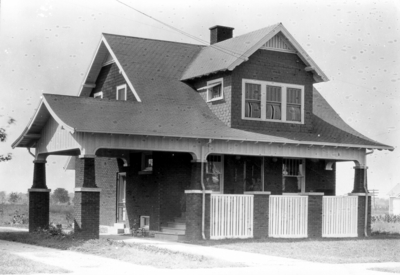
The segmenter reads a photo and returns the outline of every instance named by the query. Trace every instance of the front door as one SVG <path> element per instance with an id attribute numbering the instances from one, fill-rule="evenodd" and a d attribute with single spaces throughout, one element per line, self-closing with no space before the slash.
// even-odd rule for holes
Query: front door
<path id="1" fill-rule="evenodd" d="M 117 191 L 116 189 L 117 197 L 117 209 L 116 218 L 118 223 L 122 223 L 125 222 L 126 218 L 126 174 L 124 173 L 118 173 L 117 176 Z"/>

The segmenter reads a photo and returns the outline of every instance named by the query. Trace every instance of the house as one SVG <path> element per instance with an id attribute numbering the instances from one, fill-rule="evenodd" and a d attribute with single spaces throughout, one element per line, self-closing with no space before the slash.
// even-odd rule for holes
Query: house
<path id="1" fill-rule="evenodd" d="M 388 194 L 389 196 L 389 214 L 396 215 L 400 215 L 400 183 L 392 188 Z"/>
<path id="2" fill-rule="evenodd" d="M 25 130 L 12 146 L 36 149 L 33 182 L 30 192 L 30 231 L 48 224 L 49 192 L 46 183 L 45 159 L 50 155 L 72 156 L 69 166 L 75 170 L 75 230 L 87 238 L 98 238 L 100 225 L 127 231 L 131 228 L 146 228 L 161 238 L 184 236 L 188 239 L 212 238 L 309 237 L 331 237 L 362 236 L 370 230 L 370 202 L 366 185 L 366 150 L 393 150 L 393 147 L 376 142 L 359 133 L 346 124 L 312 85 L 329 79 L 282 24 L 277 24 L 233 38 L 233 28 L 221 26 L 210 27 L 211 45 L 205 46 L 107 34 L 103 34 L 78 96 L 44 94 L 39 106 Z M 335 197 L 336 177 L 336 162 L 354 161 L 355 183 L 349 183 L 349 197 Z"/>

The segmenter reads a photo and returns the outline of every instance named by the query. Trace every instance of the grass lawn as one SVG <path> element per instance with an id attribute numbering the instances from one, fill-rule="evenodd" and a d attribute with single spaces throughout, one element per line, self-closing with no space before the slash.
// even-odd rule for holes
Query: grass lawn
<path id="1" fill-rule="evenodd" d="M 44 233 L 30 234 L 26 232 L 0 232 L 0 239 L 4 240 L 13 241 L 42 246 L 91 254 L 124 261 L 135 264 L 146 265 L 161 268 L 179 269 L 190 268 L 212 268 L 235 267 L 241 267 L 245 265 L 216 260 L 212 258 L 179 252 L 175 252 L 165 249 L 133 243 L 126 243 L 103 239 L 86 241 L 77 239 L 70 236 L 50 236 Z"/>
<path id="2" fill-rule="evenodd" d="M 44 273 L 70 273 L 67 270 L 52 266 L 26 259 L 22 257 L 5 252 L 0 253 L 0 274 L 21 274 Z"/>
<path id="3" fill-rule="evenodd" d="M 353 239 L 303 239 L 299 240 L 275 239 L 268 239 L 241 241 L 220 241 L 216 243 L 207 242 L 202 244 L 223 248 L 263 254 L 304 260 L 316 262 L 341 264 L 348 263 L 389 262 L 400 262 L 400 235 L 380 235 L 367 238 Z"/>

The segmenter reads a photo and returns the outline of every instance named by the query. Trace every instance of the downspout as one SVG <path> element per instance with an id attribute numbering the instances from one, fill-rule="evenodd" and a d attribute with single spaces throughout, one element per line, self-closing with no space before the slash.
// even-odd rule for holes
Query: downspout
<path id="1" fill-rule="evenodd" d="M 202 158 L 201 160 L 201 178 L 202 196 L 202 226 L 201 231 L 203 240 L 205 240 L 206 239 L 205 234 L 205 191 L 206 191 L 203 179 L 204 179 L 204 164 L 203 160 Z M 204 149 L 207 145 L 211 144 L 212 140 L 213 139 L 209 139 L 209 143 L 208 141 L 201 149 L 201 159 L 204 155 Z"/>
<path id="2" fill-rule="evenodd" d="M 368 223 L 368 198 L 367 181 L 367 165 L 366 167 L 367 159 L 367 155 L 374 153 L 374 149 L 373 148 L 371 152 L 366 152 L 365 155 L 365 161 L 364 178 L 364 182 L 365 200 L 365 218 L 364 231 L 365 237 L 368 237 L 368 229 L 367 231 Z"/>

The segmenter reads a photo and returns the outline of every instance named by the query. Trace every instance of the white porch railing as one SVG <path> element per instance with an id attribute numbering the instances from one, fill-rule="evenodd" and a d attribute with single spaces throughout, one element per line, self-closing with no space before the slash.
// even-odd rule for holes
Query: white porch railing
<path id="1" fill-rule="evenodd" d="M 323 220 L 322 237 L 357 237 L 357 233 L 358 213 L 357 209 L 358 207 L 358 196 L 327 196 L 323 198 Z"/>
<path id="2" fill-rule="evenodd" d="M 253 238 L 253 210 L 254 200 L 253 195 L 232 195 L 212 194 L 211 197 L 210 234 L 210 238 L 213 239 L 238 238 Z"/>
<path id="3" fill-rule="evenodd" d="M 270 196 L 269 209 L 269 237 L 282 238 L 302 238 L 307 237 L 308 223 L 308 196 L 283 196 Z"/>

